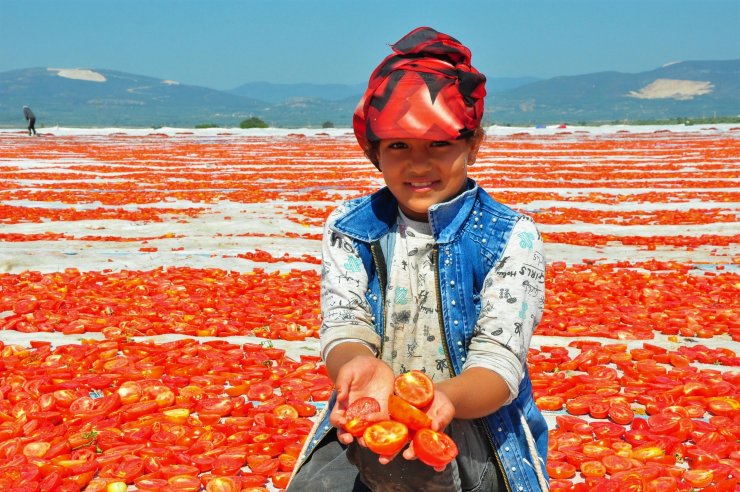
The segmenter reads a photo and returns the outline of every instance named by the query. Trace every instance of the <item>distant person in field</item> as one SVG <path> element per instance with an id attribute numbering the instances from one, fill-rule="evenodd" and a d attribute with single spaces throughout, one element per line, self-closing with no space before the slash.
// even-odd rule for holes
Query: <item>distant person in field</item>
<path id="1" fill-rule="evenodd" d="M 426 27 L 415 29 L 392 46 L 393 52 L 376 68 L 353 116 L 354 132 L 367 157 L 382 174 L 386 188 L 341 204 L 327 219 L 322 247 L 320 352 L 336 388 L 298 460 L 288 492 L 462 492 L 545 491 L 549 489 L 545 461 L 548 450 L 548 424 L 535 405 L 526 360 L 532 334 L 543 314 L 545 263 L 543 241 L 532 219 L 497 202 L 468 175 L 468 167 L 474 164 L 484 133 L 480 123 L 484 112 L 485 76 L 472 67 L 470 50 L 452 37 Z M 368 420 L 386 419 L 390 413 L 396 377 L 413 369 L 429 376 L 434 387 L 431 403 L 420 404 L 412 426 L 426 418 L 434 431 L 443 430 L 457 445 L 459 454 L 447 453 L 427 431 L 401 451 L 388 445 L 389 455 L 377 455 L 366 444 L 383 444 L 382 433 L 365 432 L 357 437 L 347 429 L 349 405 L 375 399 L 380 410 Z M 406 443 L 402 429 L 385 442 Z M 438 462 L 428 454 L 439 450 Z"/>
<path id="2" fill-rule="evenodd" d="M 29 106 L 23 106 L 23 113 L 28 123 L 28 131 L 29 135 L 37 135 L 35 128 L 36 117 L 32 111 Z"/>

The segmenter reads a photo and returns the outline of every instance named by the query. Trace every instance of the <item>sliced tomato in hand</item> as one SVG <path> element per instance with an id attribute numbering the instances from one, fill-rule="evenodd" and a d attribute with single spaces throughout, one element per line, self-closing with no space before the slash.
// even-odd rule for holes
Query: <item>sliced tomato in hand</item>
<path id="1" fill-rule="evenodd" d="M 390 415 L 393 420 L 400 422 L 406 425 L 409 429 L 416 430 L 430 427 L 432 422 L 429 416 L 424 412 L 396 395 L 390 395 L 388 402 L 388 410 Z"/>
<path id="2" fill-rule="evenodd" d="M 458 454 L 458 449 L 454 441 L 447 435 L 428 428 L 424 428 L 417 431 L 414 436 L 413 441 L 413 449 L 415 454 L 423 463 L 436 468 L 444 466 L 451 462 Z"/>
<path id="3" fill-rule="evenodd" d="M 367 420 L 367 416 L 380 411 L 380 404 L 375 398 L 369 397 L 363 397 L 355 400 L 346 408 L 345 415 L 347 421 L 344 426 L 344 430 L 356 437 L 363 435 L 364 431 L 371 423 Z"/>
<path id="4" fill-rule="evenodd" d="M 349 419 L 359 416 L 366 416 L 370 414 L 380 412 L 380 404 L 375 398 L 369 397 L 362 397 L 353 401 L 347 408 L 344 415 Z"/>
<path id="5" fill-rule="evenodd" d="M 372 451 L 382 456 L 389 456 L 394 455 L 404 447 L 409 441 L 409 431 L 405 424 L 398 422 L 387 420 L 375 423 L 366 428 L 363 435 L 366 446 Z"/>
<path id="6" fill-rule="evenodd" d="M 433 400 L 434 394 L 434 384 L 430 377 L 418 370 L 412 370 L 396 377 L 394 381 L 394 393 L 416 407 L 419 408 L 427 406 Z"/>

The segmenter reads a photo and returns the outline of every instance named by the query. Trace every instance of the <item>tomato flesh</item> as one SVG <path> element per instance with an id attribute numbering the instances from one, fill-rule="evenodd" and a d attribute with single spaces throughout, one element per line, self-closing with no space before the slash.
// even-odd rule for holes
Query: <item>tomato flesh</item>
<path id="1" fill-rule="evenodd" d="M 430 427 L 432 422 L 429 416 L 424 412 L 396 395 L 390 395 L 388 402 L 388 410 L 391 418 L 406 425 L 409 429 L 416 430 Z"/>
<path id="2" fill-rule="evenodd" d="M 345 431 L 356 437 L 362 436 L 364 432 L 371 423 L 366 416 L 380 411 L 380 405 L 378 401 L 371 397 L 361 397 L 351 403 L 347 408 L 345 415 L 347 420 L 343 427 Z"/>
<path id="3" fill-rule="evenodd" d="M 399 451 L 409 442 L 409 432 L 407 427 L 403 423 L 387 420 L 374 423 L 365 429 L 363 436 L 366 446 L 372 451 L 379 455 L 388 456 L 396 454 Z"/>
<path id="4" fill-rule="evenodd" d="M 417 370 L 411 370 L 396 377 L 394 381 L 394 393 L 416 407 L 421 408 L 430 404 L 434 396 L 434 387 L 433 382 L 429 376 L 422 372 Z"/>
<path id="5" fill-rule="evenodd" d="M 424 428 L 417 431 L 414 436 L 413 441 L 413 446 L 416 456 L 424 463 L 435 468 L 444 466 L 453 461 L 458 454 L 458 449 L 454 441 L 447 435 L 428 428 Z"/>

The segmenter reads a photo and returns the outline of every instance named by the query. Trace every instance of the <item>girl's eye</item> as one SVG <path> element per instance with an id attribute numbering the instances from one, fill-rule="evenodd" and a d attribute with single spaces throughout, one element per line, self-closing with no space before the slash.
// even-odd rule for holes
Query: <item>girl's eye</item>
<path id="1" fill-rule="evenodd" d="M 407 145 L 403 142 L 394 142 L 390 144 L 389 143 L 388 148 L 393 149 L 403 149 L 407 148 Z"/>
<path id="2" fill-rule="evenodd" d="M 450 145 L 450 142 L 446 141 L 433 141 L 431 145 L 433 147 L 441 147 Z"/>

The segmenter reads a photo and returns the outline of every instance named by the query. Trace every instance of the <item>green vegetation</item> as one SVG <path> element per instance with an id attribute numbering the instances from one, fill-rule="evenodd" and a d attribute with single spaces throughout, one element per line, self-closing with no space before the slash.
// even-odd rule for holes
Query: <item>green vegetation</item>
<path id="1" fill-rule="evenodd" d="M 513 123 L 500 121 L 485 122 L 483 126 L 487 126 L 492 124 L 507 127 L 527 127 L 541 125 L 545 125 L 549 126 L 563 124 L 569 127 L 586 126 L 621 125 L 653 125 L 657 126 L 662 125 L 702 125 L 725 124 L 740 124 L 740 116 L 718 116 L 714 117 L 681 117 L 657 119 L 651 119 L 633 120 L 629 119 L 613 120 L 609 121 L 605 120 L 581 120 L 573 122 L 565 120 L 559 121 L 544 120 L 539 122 L 530 121 Z"/>
<path id="2" fill-rule="evenodd" d="M 331 121 L 326 120 L 322 125 L 322 128 L 334 128 L 334 123 Z"/>
<path id="3" fill-rule="evenodd" d="M 715 117 L 706 117 L 700 118 L 680 117 L 667 119 L 641 120 L 633 121 L 629 120 L 613 121 L 612 124 L 646 125 L 682 124 L 686 125 L 703 124 L 728 124 L 740 123 L 740 116 L 717 116 Z"/>
<path id="4" fill-rule="evenodd" d="M 219 125 L 212 123 L 201 123 L 203 124 L 199 124 L 195 125 L 195 128 L 198 129 L 217 128 L 219 128 Z"/>
<path id="5" fill-rule="evenodd" d="M 251 117 L 246 119 L 241 122 L 239 126 L 244 129 L 249 128 L 268 128 L 268 124 L 261 119 L 257 117 Z"/>

